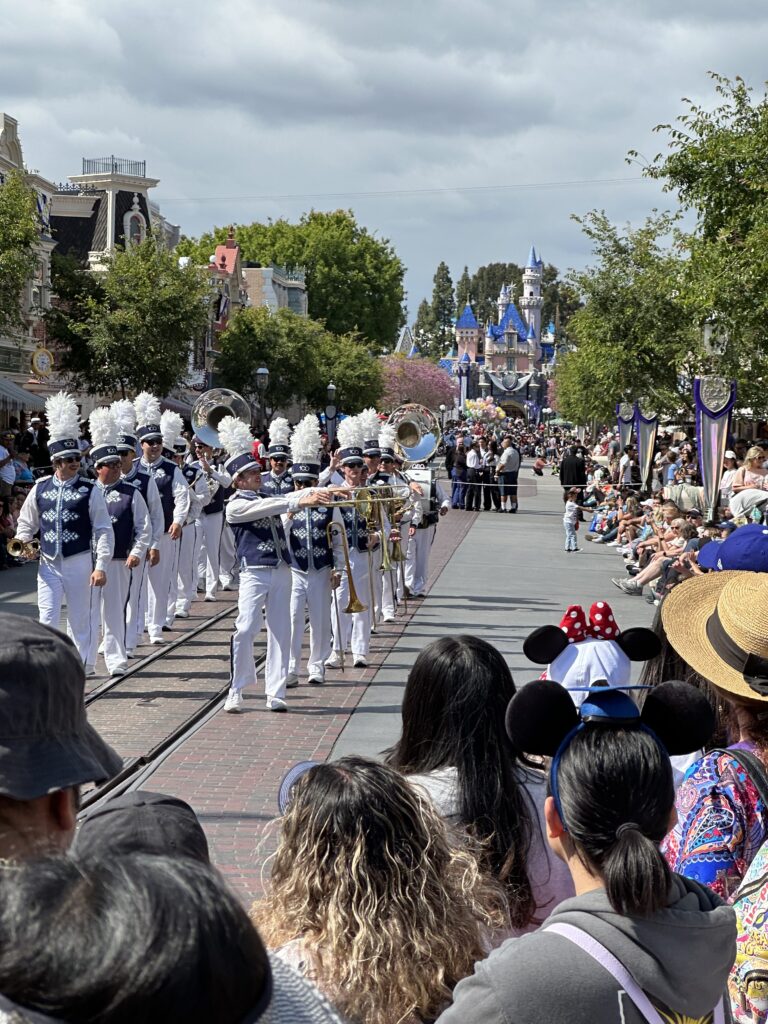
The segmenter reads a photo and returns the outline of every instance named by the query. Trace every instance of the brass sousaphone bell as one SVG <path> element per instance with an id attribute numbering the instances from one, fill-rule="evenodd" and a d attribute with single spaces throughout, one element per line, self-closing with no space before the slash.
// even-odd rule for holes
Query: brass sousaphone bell
<path id="1" fill-rule="evenodd" d="M 203 393 L 192 408 L 190 419 L 194 435 L 212 448 L 222 447 L 218 432 L 218 425 L 224 417 L 230 415 L 250 425 L 251 421 L 251 407 L 241 395 L 229 389 L 223 388 L 215 388 Z"/>

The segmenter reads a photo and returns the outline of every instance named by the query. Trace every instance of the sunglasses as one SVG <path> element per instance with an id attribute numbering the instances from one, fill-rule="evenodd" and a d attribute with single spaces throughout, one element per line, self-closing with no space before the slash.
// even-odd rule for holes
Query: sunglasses
<path id="1" fill-rule="evenodd" d="M 67 456 L 62 458 L 57 461 L 68 464 L 79 463 L 80 461 L 80 456 Z"/>
<path id="2" fill-rule="evenodd" d="M 383 463 L 388 463 L 393 464 L 394 460 L 390 458 L 384 457 L 382 457 L 380 461 Z"/>
<path id="3" fill-rule="evenodd" d="M 142 442 L 149 447 L 157 447 L 162 445 L 162 440 L 150 440 Z"/>

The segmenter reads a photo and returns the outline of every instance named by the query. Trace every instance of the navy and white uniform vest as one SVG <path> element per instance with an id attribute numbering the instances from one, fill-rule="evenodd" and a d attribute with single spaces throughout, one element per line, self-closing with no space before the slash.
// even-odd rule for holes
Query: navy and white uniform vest
<path id="1" fill-rule="evenodd" d="M 232 485 L 226 486 L 219 484 L 210 501 L 203 509 L 203 515 L 209 515 L 222 512 L 226 499 L 234 493 L 234 489 Z"/>
<path id="2" fill-rule="evenodd" d="M 169 530 L 173 522 L 174 507 L 173 480 L 177 464 L 168 459 L 162 457 L 154 463 L 149 468 L 141 467 L 140 471 L 146 471 L 154 479 L 160 496 L 164 517 L 164 527 L 165 533 Z"/>
<path id="3" fill-rule="evenodd" d="M 148 507 L 149 474 L 140 469 L 136 463 L 134 466 L 130 473 L 123 478 L 122 482 L 134 488 L 140 492 Z"/>
<path id="4" fill-rule="evenodd" d="M 350 551 L 356 550 L 362 552 L 368 550 L 368 533 L 366 520 L 358 515 L 355 509 L 350 506 L 344 506 L 338 509 L 341 515 L 345 530 L 348 544 Z"/>
<path id="5" fill-rule="evenodd" d="M 282 495 L 294 492 L 294 484 L 293 479 L 290 473 L 286 473 L 278 479 L 271 471 L 263 475 L 260 490 L 261 493 L 269 496 Z"/>
<path id="6" fill-rule="evenodd" d="M 113 485 L 103 488 L 104 499 L 111 519 L 114 535 L 114 545 L 113 558 L 123 560 L 128 557 L 134 542 L 134 532 L 133 498 L 137 488 L 121 480 Z"/>
<path id="7" fill-rule="evenodd" d="M 296 569 L 307 572 L 310 567 L 317 570 L 333 567 L 333 548 L 328 544 L 327 527 L 333 519 L 333 509 L 328 507 L 318 507 L 316 508 L 300 508 L 296 513 L 289 532 L 290 545 Z"/>
<path id="8" fill-rule="evenodd" d="M 95 482 L 76 475 L 72 480 L 60 485 L 56 483 L 54 477 L 45 477 L 37 482 L 35 495 L 39 518 L 40 544 L 43 555 L 48 558 L 67 557 L 90 550 L 92 541 L 92 526 L 89 507 L 91 493 Z"/>
<path id="9" fill-rule="evenodd" d="M 423 513 L 422 519 L 417 525 L 417 529 L 422 529 L 437 525 L 439 518 L 439 513 L 437 499 L 437 480 L 433 478 L 430 485 L 429 504 L 429 511 Z"/>
<path id="10" fill-rule="evenodd" d="M 248 522 L 231 524 L 234 535 L 237 558 L 241 569 L 247 568 L 274 567 L 282 561 L 290 564 L 289 550 L 280 516 L 270 516 Z M 251 499 L 274 496 L 261 491 L 257 492 L 240 490 L 236 493 L 240 498 Z"/>
<path id="11" fill-rule="evenodd" d="M 203 472 L 199 462 L 187 462 L 181 466 L 181 471 L 192 493 L 192 500 L 190 504 L 190 510 L 188 514 L 186 522 L 191 523 L 197 521 L 193 512 L 197 496 L 194 491 L 195 484 Z"/>

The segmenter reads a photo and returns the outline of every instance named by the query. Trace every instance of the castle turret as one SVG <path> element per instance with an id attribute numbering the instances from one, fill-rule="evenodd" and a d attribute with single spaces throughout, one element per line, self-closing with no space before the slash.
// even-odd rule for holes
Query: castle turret
<path id="1" fill-rule="evenodd" d="M 520 307 L 527 324 L 533 327 L 537 340 L 541 335 L 541 314 L 543 299 L 541 292 L 543 275 L 543 261 L 538 258 L 533 244 L 522 276 L 523 293 L 520 299 Z"/>
<path id="2" fill-rule="evenodd" d="M 497 323 L 500 324 L 504 318 L 511 301 L 510 296 L 510 287 L 504 283 L 501 288 L 499 296 L 497 300 L 498 316 Z"/>

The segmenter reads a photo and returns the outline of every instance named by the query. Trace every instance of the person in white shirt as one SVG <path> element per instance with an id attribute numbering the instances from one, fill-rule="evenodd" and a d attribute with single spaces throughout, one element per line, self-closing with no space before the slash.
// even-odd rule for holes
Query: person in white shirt
<path id="1" fill-rule="evenodd" d="M 730 500 L 734 493 L 732 485 L 733 480 L 738 468 L 738 463 L 735 452 L 731 450 L 727 450 L 724 455 L 723 472 L 719 486 L 720 494 L 720 504 L 723 506 L 728 506 Z"/>
<path id="2" fill-rule="evenodd" d="M 467 485 L 465 493 L 464 509 L 470 511 L 480 511 L 481 505 L 481 472 L 482 460 L 478 450 L 478 442 L 473 442 L 466 454 L 467 476 Z"/>
<path id="3" fill-rule="evenodd" d="M 519 449 L 514 445 L 511 437 L 505 437 L 502 443 L 502 452 L 496 467 L 496 473 L 499 484 L 501 499 L 501 510 L 516 513 L 518 508 L 517 492 L 519 471 L 521 463 L 521 457 Z"/>
<path id="4" fill-rule="evenodd" d="M 14 463 L 14 456 L 10 438 L 6 443 L 11 447 L 5 447 L 0 443 L 0 497 L 10 497 L 16 477 L 16 469 Z"/>

